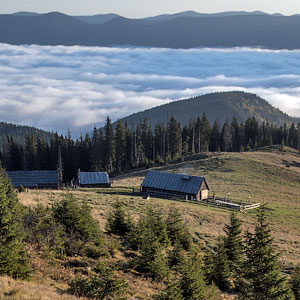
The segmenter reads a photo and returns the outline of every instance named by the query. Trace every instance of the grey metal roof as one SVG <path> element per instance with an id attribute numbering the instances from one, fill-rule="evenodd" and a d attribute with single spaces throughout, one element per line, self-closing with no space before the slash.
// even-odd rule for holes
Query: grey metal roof
<path id="1" fill-rule="evenodd" d="M 82 185 L 101 184 L 109 184 L 109 177 L 107 172 L 80 172 L 79 175 L 79 184 Z"/>
<path id="2" fill-rule="evenodd" d="M 53 170 L 34 170 L 30 171 L 7 171 L 8 176 L 15 188 L 16 187 L 20 187 L 21 184 L 24 187 L 28 187 L 49 186 L 58 186 L 59 181 L 57 171 Z"/>
<path id="3" fill-rule="evenodd" d="M 206 181 L 204 177 L 186 175 L 182 174 L 171 173 L 149 170 L 142 184 L 142 187 L 154 188 L 169 191 L 173 191 L 185 193 L 190 194 L 197 194 L 200 189 L 203 180 L 207 188 L 208 188 Z"/>

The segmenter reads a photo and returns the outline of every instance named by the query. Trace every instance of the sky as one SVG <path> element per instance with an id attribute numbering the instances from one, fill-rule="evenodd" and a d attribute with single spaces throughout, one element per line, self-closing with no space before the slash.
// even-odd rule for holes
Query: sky
<path id="1" fill-rule="evenodd" d="M 182 11 L 191 10 L 206 13 L 210 13 L 226 11 L 251 11 L 260 10 L 269 13 L 280 13 L 288 15 L 300 13 L 300 1 L 298 0 L 210 0 L 150 0 L 152 1 L 144 0 L 0 0 L 0 13 L 12 13 L 20 11 L 29 11 L 43 13 L 54 11 L 58 11 L 72 15 L 90 15 L 102 13 L 116 13 L 126 17 L 139 18 L 151 16 L 166 13 L 174 13 Z"/>
<path id="2" fill-rule="evenodd" d="M 300 117 L 300 51 L 251 49 L 245 48 L 221 49 L 188 49 L 190 50 L 151 48 L 108 48 L 72 46 L 19 46 L 0 44 L 0 121 L 28 125 L 65 134 L 69 128 L 75 137 L 92 129 L 94 125 L 98 127 L 103 124 L 107 116 L 114 120 L 145 109 L 177 100 L 219 91 L 244 91 L 257 94 L 290 115 Z"/>

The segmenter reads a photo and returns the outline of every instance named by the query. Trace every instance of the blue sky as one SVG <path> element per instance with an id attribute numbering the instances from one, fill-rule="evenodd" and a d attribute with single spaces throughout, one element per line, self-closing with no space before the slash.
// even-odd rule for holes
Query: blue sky
<path id="1" fill-rule="evenodd" d="M 224 49 L 192 49 L 186 50 L 147 48 L 119 48 L 47 46 L 17 46 L 0 44 L 0 120 L 20 124 L 24 124 L 62 133 L 69 127 L 75 136 L 92 129 L 95 123 L 98 127 L 109 116 L 114 120 L 142 110 L 169 102 L 173 100 L 187 98 L 211 92 L 240 90 L 257 94 L 285 112 L 300 117 L 300 51 L 250 49 L 246 48 Z"/>
<path id="2" fill-rule="evenodd" d="M 0 0 L 0 13 L 10 13 L 20 11 L 48 12 L 53 11 L 58 11 L 73 15 L 85 15 L 114 12 L 127 17 L 133 17 L 137 18 L 165 13 L 174 13 L 187 10 L 193 10 L 201 12 L 241 11 L 240 10 L 250 11 L 259 10 L 271 13 L 279 12 L 288 15 L 300 13 L 300 1 L 298 0 L 211 0 L 150 0 L 63 0 Z"/>

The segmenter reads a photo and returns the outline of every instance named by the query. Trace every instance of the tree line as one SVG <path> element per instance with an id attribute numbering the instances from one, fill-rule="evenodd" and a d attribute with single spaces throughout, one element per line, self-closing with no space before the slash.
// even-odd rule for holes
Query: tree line
<path id="1" fill-rule="evenodd" d="M 221 125 L 216 119 L 211 126 L 204 112 L 201 118 L 200 116 L 195 120 L 190 120 L 188 124 L 182 127 L 173 115 L 168 120 L 166 124 L 158 122 L 153 128 L 148 124 L 147 119 L 135 126 L 130 127 L 127 123 L 123 124 L 119 119 L 114 126 L 108 116 L 104 128 L 94 128 L 93 132 L 74 140 L 69 130 L 66 136 L 54 134 L 49 142 L 44 140 L 41 136 L 28 135 L 23 144 L 18 143 L 13 137 L 7 137 L 0 155 L 1 162 L 7 170 L 37 170 L 57 169 L 58 156 L 61 152 L 65 182 L 75 178 L 79 168 L 83 171 L 106 171 L 111 174 L 117 174 L 137 168 L 160 164 L 189 155 L 209 151 L 213 152 L 220 151 L 231 152 L 248 151 L 261 147 L 273 145 L 286 145 L 300 150 L 300 123 L 277 127 L 267 121 L 260 124 L 255 117 L 249 118 L 244 122 L 239 122 L 234 116 L 231 122 L 227 121 Z"/>

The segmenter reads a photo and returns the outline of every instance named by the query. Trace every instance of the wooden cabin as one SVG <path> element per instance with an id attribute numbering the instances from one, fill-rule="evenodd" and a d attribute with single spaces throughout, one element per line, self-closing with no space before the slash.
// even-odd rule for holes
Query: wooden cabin
<path id="1" fill-rule="evenodd" d="M 166 197 L 178 198 L 190 200 L 204 200 L 208 198 L 208 192 L 209 188 L 206 181 L 204 177 L 194 176 L 182 174 L 170 173 L 150 170 L 147 174 L 141 186 L 143 192 L 149 195 L 152 195 Z"/>
<path id="2" fill-rule="evenodd" d="M 57 188 L 59 185 L 59 181 L 58 172 L 55 170 L 32 170 L 30 171 L 7 171 L 8 176 L 10 179 L 12 183 L 15 188 L 20 188 L 18 187 L 22 186 L 26 188 Z"/>
<path id="3" fill-rule="evenodd" d="M 81 172 L 79 169 L 78 172 L 78 185 L 81 187 L 99 187 L 106 188 L 111 187 L 111 185 L 108 173 L 106 172 Z"/>

